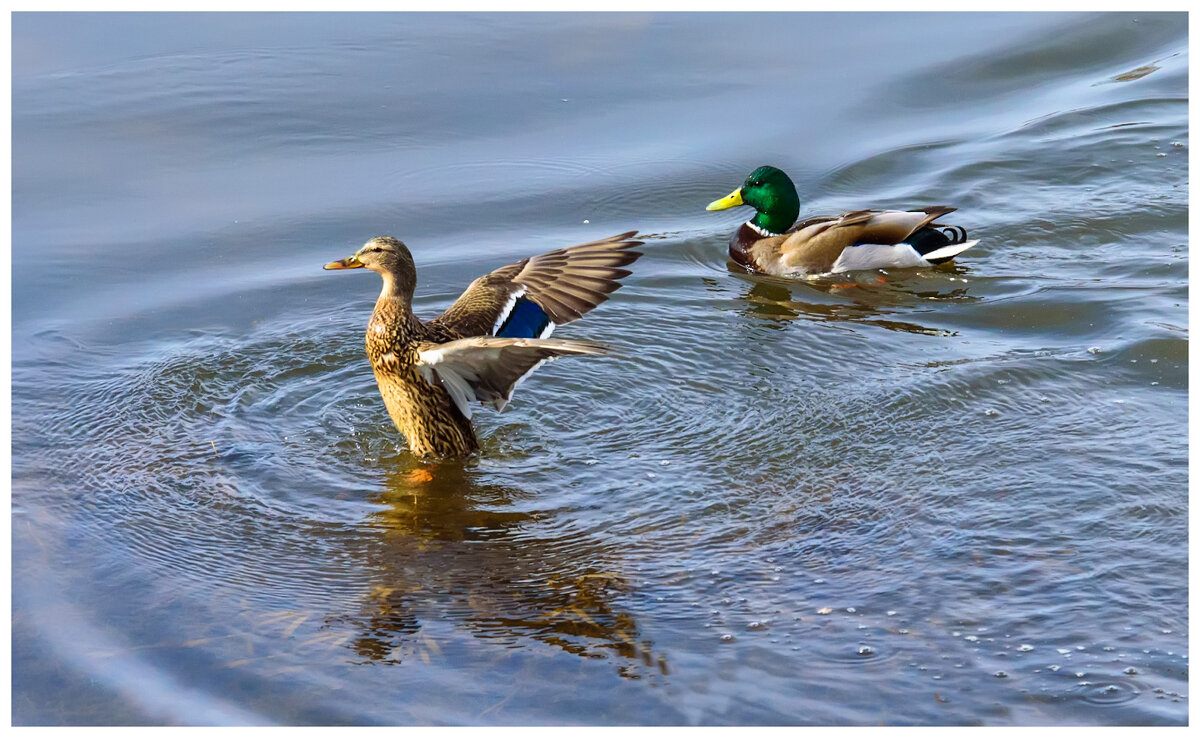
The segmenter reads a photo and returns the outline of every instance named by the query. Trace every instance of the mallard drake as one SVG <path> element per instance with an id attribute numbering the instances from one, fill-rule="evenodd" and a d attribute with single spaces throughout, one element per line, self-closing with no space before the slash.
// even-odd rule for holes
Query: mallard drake
<path id="1" fill-rule="evenodd" d="M 544 362 L 560 356 L 604 354 L 605 348 L 592 342 L 548 339 L 556 326 L 576 320 L 602 302 L 621 285 L 617 281 L 632 273 L 624 268 L 643 254 L 629 250 L 642 244 L 631 232 L 542 254 L 496 270 L 475 280 L 441 316 L 424 323 L 411 311 L 417 272 L 410 252 L 403 242 L 388 236 L 373 238 L 350 257 L 324 265 L 326 270 L 366 268 L 381 274 L 384 284 L 367 327 L 366 352 L 390 417 L 417 456 L 462 457 L 479 449 L 471 422 L 473 401 L 477 400 L 501 410 L 510 401 L 515 386 Z"/>
<path id="2" fill-rule="evenodd" d="M 975 240 L 968 241 L 964 228 L 934 222 L 937 218 L 957 210 L 952 207 L 934 206 L 908 211 L 886 210 L 855 210 L 839 216 L 812 217 L 795 224 L 799 211 L 799 199 L 792 181 L 783 171 L 771 166 L 763 166 L 753 170 L 740 187 L 727 196 L 709 204 L 705 209 L 712 211 L 748 204 L 758 212 L 753 218 L 741 225 L 730 241 L 729 252 L 733 260 L 753 271 L 779 276 L 925 266 L 944 263 L 976 244 Z"/>

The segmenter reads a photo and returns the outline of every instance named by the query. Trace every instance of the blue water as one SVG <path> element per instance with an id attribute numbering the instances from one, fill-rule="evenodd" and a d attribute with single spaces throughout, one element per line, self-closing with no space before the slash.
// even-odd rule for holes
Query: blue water
<path id="1" fill-rule="evenodd" d="M 1187 724 L 1188 35 L 1184 14 L 16 14 L 13 19 L 12 461 L 14 724 L 893 724 L 1084 725 Z M 504 413 L 476 412 L 481 454 L 468 462 L 427 464 L 409 455 L 381 404 L 361 343 L 379 278 L 320 270 L 377 234 L 402 237 L 418 262 L 417 313 L 432 318 L 475 277 L 529 255 L 637 228 L 646 236 L 645 254 L 609 302 L 554 336 L 605 342 L 620 358 L 562 359 L 529 378 Z M 744 274 L 726 264 L 726 241 L 747 212 L 703 210 L 765 162 L 795 179 L 805 216 L 868 207 L 957 206 L 952 220 L 981 242 L 950 266 L 804 283 Z"/>

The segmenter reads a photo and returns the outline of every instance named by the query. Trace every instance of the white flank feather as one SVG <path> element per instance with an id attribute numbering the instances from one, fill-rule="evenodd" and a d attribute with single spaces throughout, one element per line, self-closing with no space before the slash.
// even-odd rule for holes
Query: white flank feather
<path id="1" fill-rule="evenodd" d="M 924 266 L 931 266 L 929 262 L 908 243 L 897 244 L 862 244 L 845 248 L 834 263 L 830 271 L 834 273 L 861 270 L 871 270 L 883 268 L 902 268 Z"/>

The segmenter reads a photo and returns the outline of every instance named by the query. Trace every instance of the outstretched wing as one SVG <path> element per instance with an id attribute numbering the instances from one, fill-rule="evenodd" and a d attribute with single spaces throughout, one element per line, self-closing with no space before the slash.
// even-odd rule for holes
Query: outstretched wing
<path id="1" fill-rule="evenodd" d="M 620 287 L 619 280 L 630 274 L 629 270 L 621 268 L 632 263 L 643 254 L 631 250 L 644 242 L 631 239 L 637 231 L 631 231 L 619 235 L 542 254 L 496 270 L 475 280 L 450 308 L 430 324 L 440 324 L 459 335 L 523 338 L 546 338 L 556 326 L 575 320 L 607 299 L 607 295 Z"/>
<path id="2" fill-rule="evenodd" d="M 517 384 L 547 360 L 566 355 L 592 355 L 609 353 L 604 347 L 593 342 L 518 338 L 473 337 L 442 343 L 422 343 L 417 346 L 418 356 L 417 368 L 424 379 L 432 384 L 440 383 L 446 388 L 458 408 L 467 419 L 471 418 L 471 400 L 479 400 L 501 410 L 508 403 Z"/>

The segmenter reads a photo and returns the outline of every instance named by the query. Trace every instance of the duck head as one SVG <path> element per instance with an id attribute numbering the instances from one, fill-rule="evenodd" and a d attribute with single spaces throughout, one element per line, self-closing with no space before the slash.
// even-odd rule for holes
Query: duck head
<path id="1" fill-rule="evenodd" d="M 748 223 L 765 236 L 780 235 L 793 225 L 799 213 L 799 200 L 793 182 L 782 170 L 771 166 L 761 166 L 749 174 L 741 186 L 725 197 L 710 203 L 705 209 L 711 211 L 722 210 L 741 205 L 751 206 L 758 212 Z"/>
<path id="2" fill-rule="evenodd" d="M 325 264 L 323 268 L 327 270 L 366 268 L 379 273 L 384 279 L 384 292 L 394 294 L 411 300 L 416 285 L 416 271 L 414 262 L 410 252 L 403 242 L 390 236 L 380 236 L 371 239 L 350 257 Z"/>

